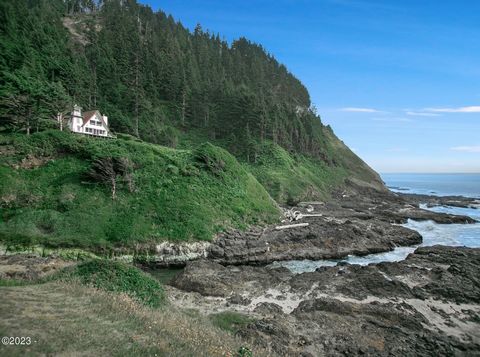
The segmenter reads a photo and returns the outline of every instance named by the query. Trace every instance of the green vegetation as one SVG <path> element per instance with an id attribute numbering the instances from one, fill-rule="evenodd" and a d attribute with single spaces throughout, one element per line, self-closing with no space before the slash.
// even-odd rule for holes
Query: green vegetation
<path id="1" fill-rule="evenodd" d="M 341 167 L 334 167 L 328 166 L 325 162 L 301 155 L 292 155 L 279 146 L 272 143 L 269 145 L 265 145 L 257 163 L 245 165 L 248 169 L 268 191 L 273 198 L 279 202 L 287 202 L 289 205 L 302 200 L 321 199 L 325 199 L 333 188 L 340 186 L 347 175 L 347 170 Z"/>
<path id="2" fill-rule="evenodd" d="M 316 138 L 321 135 L 321 124 L 311 108 L 309 95 L 303 84 L 261 46 L 241 38 L 230 44 L 220 39 L 220 35 L 204 31 L 199 24 L 193 33 L 161 11 L 156 12 L 134 0 L 5 0 L 0 4 L 0 41 L 2 85 L 0 89 L 0 111 L 5 119 L 5 129 L 32 132 L 54 124 L 51 119 L 75 102 L 85 108 L 98 107 L 112 119 L 111 124 L 116 131 L 126 132 L 151 142 L 172 146 L 176 146 L 181 131 L 199 129 L 208 132 L 209 140 L 226 139 L 230 151 L 249 160 L 255 156 L 257 141 L 272 140 L 286 148 L 314 154 L 321 150 L 321 144 Z"/>
<path id="3" fill-rule="evenodd" d="M 275 221 L 279 216 L 278 208 L 263 187 L 226 151 L 207 143 L 192 151 L 173 149 L 131 140 L 99 140 L 57 131 L 45 131 L 28 137 L 23 135 L 0 135 L 0 149 L 7 153 L 0 158 L 0 174 L 2 181 L 0 188 L 0 198 L 2 209 L 0 225 L 0 239 L 8 244 L 29 246 L 39 244 L 50 247 L 70 247 L 87 248 L 99 251 L 117 246 L 133 248 L 137 243 L 148 244 L 164 240 L 211 239 L 215 233 L 229 227 L 243 227 L 250 224 Z M 131 181 L 125 182 L 123 175 L 114 177 L 116 183 L 116 198 L 112 199 L 111 188 L 102 181 L 96 181 L 90 174 L 93 163 L 100 158 L 123 158 L 132 163 Z"/>
<path id="4" fill-rule="evenodd" d="M 0 287 L 6 287 L 23 286 L 30 285 L 34 284 L 34 282 L 26 280 L 5 279 L 4 279 L 0 279 Z"/>
<path id="5" fill-rule="evenodd" d="M 150 307 L 159 307 L 163 305 L 165 301 L 164 291 L 159 282 L 151 276 L 132 266 L 113 261 L 98 259 L 79 264 L 71 269 L 67 269 L 58 276 L 62 280 L 78 280 L 83 284 L 107 291 L 126 294 L 132 298 Z"/>
<path id="6" fill-rule="evenodd" d="M 231 334 L 253 321 L 245 315 L 226 311 L 207 318 L 170 309 L 153 309 L 166 303 L 161 283 L 170 279 L 174 271 L 166 271 L 154 277 L 123 263 L 92 258 L 110 255 L 148 256 L 159 241 L 209 240 L 224 229 L 276 222 L 280 216 L 278 203 L 294 203 L 301 199 L 327 198 L 332 190 L 345 184 L 346 177 L 382 187 L 379 176 L 346 147 L 320 119 L 303 84 L 262 47 L 242 37 L 230 44 L 198 26 L 191 32 L 162 11 L 155 12 L 134 0 L 1 0 L 0 5 L 0 244 L 9 250 L 47 255 L 53 251 L 61 257 L 86 261 L 33 284 L 10 280 L 0 280 L 0 336 L 30 336 L 38 341 L 24 349 L 0 346 L 0 355 L 84 355 L 235 356 L 251 357 L 253 352 Z M 70 112 L 74 104 L 106 113 L 117 140 L 101 140 L 59 131 L 56 117 Z"/>
<path id="7" fill-rule="evenodd" d="M 295 155 L 301 154 L 334 168 L 342 164 L 332 152 L 330 129 L 322 125 L 320 118 L 311 104 L 308 91 L 301 82 L 261 46 L 241 37 L 229 44 L 218 35 L 206 31 L 199 25 L 192 32 L 161 11 L 156 12 L 134 0 L 4 0 L 0 5 L 0 54 L 0 113 L 3 119 L 0 130 L 33 132 L 57 125 L 52 119 L 60 112 L 70 111 L 74 102 L 87 109 L 99 109 L 108 115 L 113 129 L 149 142 L 175 147 L 192 148 L 191 143 L 199 137 L 225 148 L 243 162 L 256 164 L 259 160 L 265 144 L 272 143 Z"/>
<path id="8" fill-rule="evenodd" d="M 234 334 L 240 329 L 253 321 L 251 317 L 237 312 L 226 311 L 221 313 L 213 314 L 209 316 L 213 324 L 218 327 L 224 330 Z"/>
<path id="9" fill-rule="evenodd" d="M 382 186 L 380 178 L 325 127 L 311 105 L 309 95 L 302 83 L 260 46 L 242 38 L 230 44 L 197 26 L 193 33 L 161 11 L 155 12 L 134 0 L 5 0 L 0 3 L 0 241 L 18 247 L 76 248 L 109 254 L 113 248 L 124 247 L 128 251 L 147 253 L 154 243 L 164 240 L 207 240 L 226 228 L 273 222 L 279 218 L 277 203 L 294 203 L 302 199 L 327 198 L 332 189 L 344 185 L 346 179 L 366 181 L 378 187 Z M 116 140 L 100 141 L 53 130 L 58 127 L 57 114 L 69 112 L 75 102 L 86 109 L 97 109 L 109 116 L 111 128 L 119 134 Z"/>

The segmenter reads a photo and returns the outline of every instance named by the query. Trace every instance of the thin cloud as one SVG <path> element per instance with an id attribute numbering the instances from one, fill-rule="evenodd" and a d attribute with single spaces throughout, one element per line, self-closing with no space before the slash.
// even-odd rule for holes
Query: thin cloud
<path id="1" fill-rule="evenodd" d="M 349 112 L 370 113 L 379 113 L 383 112 L 373 108 L 352 107 L 347 107 L 345 108 L 341 108 L 340 111 Z"/>
<path id="2" fill-rule="evenodd" d="M 451 150 L 456 151 L 463 152 L 476 153 L 480 153 L 480 145 L 475 145 L 473 146 L 462 146 L 452 147 Z"/>
<path id="3" fill-rule="evenodd" d="M 442 115 L 437 113 L 419 112 L 411 111 L 407 111 L 406 114 L 410 116 L 415 116 L 432 117 L 437 117 Z"/>
<path id="4" fill-rule="evenodd" d="M 376 117 L 371 119 L 374 121 L 391 122 L 412 122 L 413 120 L 409 118 L 399 117 Z"/>
<path id="5" fill-rule="evenodd" d="M 424 110 L 428 112 L 447 113 L 480 113 L 480 106 L 465 106 L 467 107 L 449 108 L 427 108 Z"/>
<path id="6" fill-rule="evenodd" d="M 371 9 L 375 9 L 387 11 L 397 11 L 404 10 L 403 8 L 391 5 L 381 4 L 383 3 L 361 0 L 328 0 L 326 1 L 336 5 L 352 7 L 361 8 Z"/>

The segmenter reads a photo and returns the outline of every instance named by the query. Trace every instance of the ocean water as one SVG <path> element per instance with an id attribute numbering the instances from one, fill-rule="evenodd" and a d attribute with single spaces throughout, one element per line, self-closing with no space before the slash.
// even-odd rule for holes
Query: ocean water
<path id="1" fill-rule="evenodd" d="M 456 195 L 468 197 L 480 198 L 480 174 L 420 174 L 416 173 L 412 174 L 402 173 L 397 174 L 380 174 L 383 180 L 392 191 L 397 192 L 423 194 L 443 196 Z"/>
<path id="2" fill-rule="evenodd" d="M 480 207 L 476 208 L 462 208 L 446 206 L 440 206 L 428 208 L 421 204 L 422 208 L 438 212 L 469 216 L 479 221 L 477 224 L 438 224 L 432 221 L 416 221 L 410 220 L 402 226 L 418 231 L 422 235 L 423 239 L 421 246 L 443 245 L 452 246 L 480 247 Z M 480 198 L 480 175 L 474 174 L 464 175 L 414 174 L 410 177 L 405 174 L 396 174 L 389 177 L 381 176 L 388 185 L 402 188 L 401 192 L 429 194 L 446 195 L 459 195 Z M 410 247 L 399 247 L 390 252 L 368 255 L 363 257 L 351 256 L 341 260 L 303 260 L 276 262 L 272 266 L 284 266 L 296 273 L 313 271 L 322 266 L 334 266 L 341 261 L 345 261 L 351 264 L 365 265 L 387 261 L 402 261 L 419 246 Z M 428 177 L 432 178 L 430 182 L 426 181 Z"/>

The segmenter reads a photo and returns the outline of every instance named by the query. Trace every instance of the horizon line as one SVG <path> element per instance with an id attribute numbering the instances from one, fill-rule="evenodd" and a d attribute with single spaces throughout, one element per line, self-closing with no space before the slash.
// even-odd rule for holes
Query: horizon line
<path id="1" fill-rule="evenodd" d="M 412 171 L 414 172 L 402 171 L 394 171 L 384 172 L 376 171 L 380 174 L 465 174 L 480 175 L 480 172 L 420 172 Z"/>

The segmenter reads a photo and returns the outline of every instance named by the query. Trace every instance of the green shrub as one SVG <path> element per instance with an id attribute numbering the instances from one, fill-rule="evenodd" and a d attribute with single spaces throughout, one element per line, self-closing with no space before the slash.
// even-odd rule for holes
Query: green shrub
<path id="1" fill-rule="evenodd" d="M 253 352 L 247 347 L 242 346 L 237 352 L 237 353 L 236 357 L 253 357 Z"/>
<path id="2" fill-rule="evenodd" d="M 240 313 L 234 312 L 226 311 L 219 313 L 210 315 L 210 319 L 214 325 L 224 330 L 228 331 L 235 334 L 238 330 L 252 322 L 253 320 L 252 318 L 246 315 Z"/>
<path id="3" fill-rule="evenodd" d="M 123 263 L 112 261 L 97 259 L 82 263 L 72 268 L 68 268 L 61 274 L 60 278 L 64 280 L 78 280 L 82 283 L 100 289 L 108 291 L 125 293 L 135 299 L 148 306 L 154 307 L 158 307 L 163 305 L 165 301 L 164 291 L 159 282 L 152 277 L 135 267 Z"/>
<path id="4" fill-rule="evenodd" d="M 194 154 L 195 158 L 200 166 L 206 169 L 216 175 L 220 175 L 220 174 L 228 169 L 232 169 L 232 165 L 226 166 L 232 161 L 229 154 L 225 150 L 215 146 L 209 143 L 206 143 L 201 145 L 195 150 Z"/>

